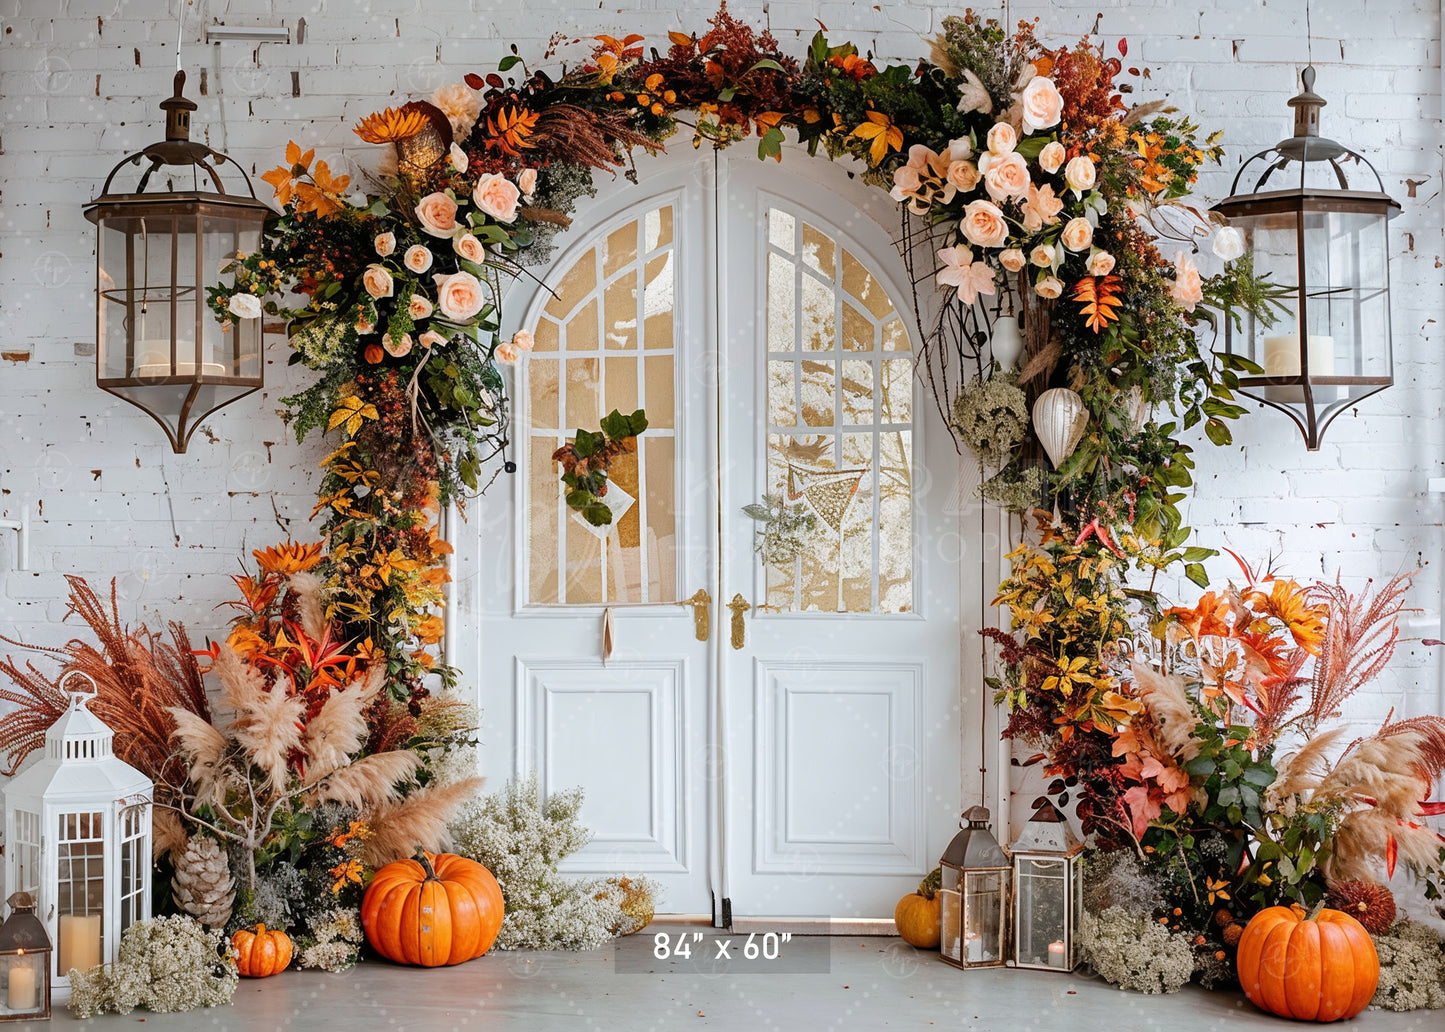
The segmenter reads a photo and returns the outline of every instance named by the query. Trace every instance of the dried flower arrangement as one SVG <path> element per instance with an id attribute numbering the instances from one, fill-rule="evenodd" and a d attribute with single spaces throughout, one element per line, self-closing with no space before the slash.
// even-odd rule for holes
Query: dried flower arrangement
<path id="1" fill-rule="evenodd" d="M 178 915 L 135 922 L 122 935 L 115 964 L 100 965 L 85 972 L 73 971 L 70 976 L 71 995 L 67 1005 L 77 1018 L 84 1020 L 105 1013 L 127 1014 L 139 1006 L 158 1013 L 178 1012 L 230 1003 L 240 981 L 229 940 L 218 930 L 208 930 L 190 916 Z"/>
<path id="2" fill-rule="evenodd" d="M 1445 941 L 1430 927 L 1403 919 L 1386 934 L 1373 936 L 1380 967 L 1379 983 L 1372 1005 L 1386 1010 L 1401 1011 L 1445 1008 Z"/>

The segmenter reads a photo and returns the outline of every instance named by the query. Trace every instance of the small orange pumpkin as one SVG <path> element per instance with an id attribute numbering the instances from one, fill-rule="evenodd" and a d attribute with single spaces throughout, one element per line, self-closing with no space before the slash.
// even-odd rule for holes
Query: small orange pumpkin
<path id="1" fill-rule="evenodd" d="M 1263 1010 L 1287 1018 L 1325 1022 L 1353 1017 L 1365 1008 L 1374 996 L 1379 978 L 1379 961 L 1372 939 L 1359 922 L 1341 910 L 1321 909 L 1316 916 L 1308 916 L 1301 905 L 1269 907 L 1249 921 L 1238 944 L 1237 965 L 1241 985 L 1249 999 Z"/>
<path id="2" fill-rule="evenodd" d="M 937 895 L 937 891 L 941 884 L 941 867 L 936 869 L 920 882 L 917 891 L 900 899 L 895 908 L 894 920 L 899 936 L 911 945 L 923 949 L 935 949 L 939 947 L 941 935 L 941 901 Z"/>
<path id="3" fill-rule="evenodd" d="M 363 898 L 361 917 L 367 940 L 383 956 L 398 963 L 429 967 L 457 964 L 479 957 L 491 947 L 500 929 L 505 910 L 499 883 L 483 865 L 458 855 L 423 853 L 418 860 L 401 860 L 378 869 Z"/>
<path id="4" fill-rule="evenodd" d="M 269 929 L 262 922 L 253 929 L 240 929 L 232 935 L 232 945 L 235 950 L 238 973 L 244 977 L 267 977 L 283 971 L 291 962 L 293 950 L 292 942 L 286 933 Z"/>

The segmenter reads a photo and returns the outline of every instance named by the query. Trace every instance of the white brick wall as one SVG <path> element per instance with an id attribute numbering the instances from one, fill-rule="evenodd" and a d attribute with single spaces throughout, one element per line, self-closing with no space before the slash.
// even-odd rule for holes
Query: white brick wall
<path id="1" fill-rule="evenodd" d="M 80 212 L 114 161 L 159 136 L 158 100 L 170 92 L 178 0 L 0 0 L 0 352 L 28 354 L 28 361 L 0 360 L 0 519 L 29 506 L 33 515 L 32 572 L 14 571 L 9 533 L 0 536 L 0 633 L 43 643 L 63 643 L 63 573 L 80 573 L 99 587 L 115 576 L 126 619 L 185 619 L 198 637 L 221 629 L 237 555 L 291 533 L 306 537 L 320 447 L 297 447 L 275 414 L 277 398 L 295 386 L 280 339 L 270 339 L 269 388 L 211 418 L 184 456 L 173 455 L 147 417 L 95 389 L 91 357 L 94 234 Z M 1314 0 L 1311 46 L 1327 108 L 1325 130 L 1367 150 L 1405 211 L 1392 226 L 1396 387 L 1339 419 L 1312 455 L 1282 415 L 1267 411 L 1239 422 L 1233 448 L 1199 447 L 1198 492 L 1187 511 L 1201 544 L 1233 548 L 1258 561 L 1272 554 L 1299 576 L 1340 574 L 1350 583 L 1424 565 L 1414 593 L 1416 636 L 1439 636 L 1442 499 L 1425 493 L 1426 478 L 1442 472 L 1442 201 L 1439 8 L 1432 0 Z M 659 41 L 668 28 L 700 28 L 712 5 L 639 3 L 625 13 L 578 0 L 441 0 L 358 3 L 204 0 L 189 10 L 185 61 L 205 138 L 255 173 L 274 165 L 287 139 L 303 141 L 346 172 L 370 167 L 378 152 L 356 142 L 349 127 L 367 111 L 495 65 L 513 39 L 534 60 L 552 32 L 640 31 Z M 1129 60 L 1154 67 L 1153 85 L 1209 126 L 1226 129 L 1227 165 L 1200 182 L 1204 199 L 1219 199 L 1242 158 L 1288 133 L 1288 99 L 1306 52 L 1302 1 L 1244 5 L 1230 0 L 1062 0 L 1012 5 L 1015 17 L 1041 16 L 1047 39 L 1065 43 L 1090 28 L 1100 10 L 1104 35 L 1129 37 Z M 832 32 L 891 58 L 915 59 L 951 5 L 745 0 L 732 8 L 800 52 L 819 17 Z M 1435 708 L 1440 663 L 1435 654 L 1417 647 L 1403 650 L 1394 670 L 1355 710 L 1362 719 Z M 201 22 L 297 27 L 303 17 L 304 43 L 202 45 Z M 1221 579 L 1233 570 L 1227 556 L 1209 565 Z"/>

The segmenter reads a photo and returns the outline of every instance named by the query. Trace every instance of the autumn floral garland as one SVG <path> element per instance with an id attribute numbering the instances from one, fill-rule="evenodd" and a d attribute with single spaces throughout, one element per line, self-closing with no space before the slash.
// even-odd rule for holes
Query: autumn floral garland
<path id="1" fill-rule="evenodd" d="M 1050 386 L 1076 391 L 1089 417 L 1074 454 L 1050 472 L 1025 448 L 992 450 L 995 497 L 1059 496 L 1079 519 L 1131 525 L 1177 559 L 1185 533 L 1178 511 L 1192 462 L 1175 423 L 1128 417 L 1159 404 L 1227 441 L 1235 373 L 1217 365 L 1193 333 L 1203 307 L 1266 309 L 1268 288 L 1255 280 L 1228 229 L 1214 234 L 1215 251 L 1235 261 L 1223 275 L 1202 280 L 1187 251 L 1212 228 L 1201 216 L 1172 260 L 1157 250 L 1149 212 L 1185 196 L 1201 162 L 1219 157 L 1215 140 L 1199 143 L 1192 122 L 1163 115 L 1159 103 L 1126 108 L 1123 64 L 1089 41 L 1049 50 L 1025 22 L 1013 33 L 971 14 L 947 19 L 928 60 L 880 69 L 850 44 L 832 46 L 820 31 L 800 61 L 721 8 L 703 35 L 670 33 L 667 51 L 644 53 L 642 36 L 599 36 L 586 62 L 555 77 L 527 68 L 514 47 L 496 72 L 440 89 L 430 99 L 368 116 L 355 129 L 362 140 L 396 147 L 399 166 L 378 196 L 348 193 L 351 184 L 292 142 L 284 164 L 266 175 L 283 209 L 259 253 L 237 259 L 234 288 L 213 292 L 211 304 L 222 319 L 255 310 L 251 298 L 289 291 L 302 300 L 294 308 L 270 299 L 265 311 L 291 319 L 292 360 L 320 373 L 317 383 L 286 401 L 299 438 L 319 428 L 340 438 L 326 460 L 317 513 L 325 516 L 332 611 L 351 635 L 387 657 L 393 691 L 416 696 L 434 669 L 447 547 L 434 532 L 439 506 L 485 486 L 487 470 L 506 465 L 507 396 L 499 368 L 530 347 L 529 334 L 500 335 L 503 286 L 525 266 L 542 260 L 598 168 L 616 174 L 638 149 L 657 150 L 683 126 L 694 144 L 725 146 L 754 135 L 760 157 L 780 158 L 787 130 L 812 152 L 861 160 L 864 180 L 891 191 L 927 243 L 909 260 L 925 262 L 957 318 L 925 329 L 924 355 L 947 346 L 973 348 L 981 385 L 992 377 L 1016 384 L 1030 402 Z M 975 336 L 947 326 L 986 325 L 1013 306 L 1026 310 L 1029 344 L 1016 377 L 988 362 Z"/>

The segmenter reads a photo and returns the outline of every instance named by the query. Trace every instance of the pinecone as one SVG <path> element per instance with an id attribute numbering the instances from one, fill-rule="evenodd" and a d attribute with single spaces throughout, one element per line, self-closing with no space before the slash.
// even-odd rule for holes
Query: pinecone
<path id="1" fill-rule="evenodd" d="M 230 919 L 235 895 L 235 887 L 226 852 L 219 842 L 211 838 L 192 836 L 177 860 L 172 885 L 176 905 L 210 928 L 223 928 Z"/>
<path id="2" fill-rule="evenodd" d="M 1326 895 L 1325 906 L 1340 911 L 1358 920 L 1371 935 L 1382 935 L 1387 934 L 1396 919 L 1396 904 L 1392 893 L 1386 887 L 1359 880 L 1350 880 L 1333 885 Z"/>

